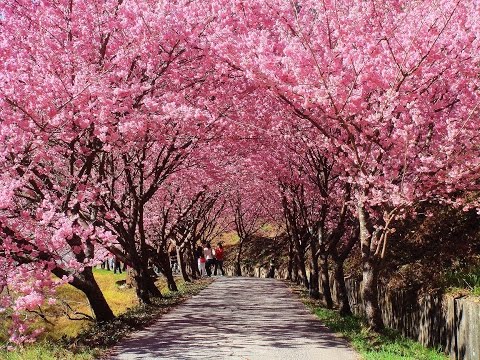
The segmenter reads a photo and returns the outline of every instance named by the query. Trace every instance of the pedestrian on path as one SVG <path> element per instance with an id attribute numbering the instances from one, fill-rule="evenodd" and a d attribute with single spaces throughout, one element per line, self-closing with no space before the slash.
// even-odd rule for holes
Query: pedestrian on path
<path id="1" fill-rule="evenodd" d="M 122 271 L 120 259 L 116 256 L 114 258 L 114 274 L 118 273 L 117 272 L 117 270 L 119 274 L 122 274 Z"/>
<path id="2" fill-rule="evenodd" d="M 220 274 L 220 271 L 222 276 L 224 276 L 223 262 L 224 258 L 224 252 L 222 243 L 218 243 L 216 248 L 215 251 L 215 258 L 216 258 L 215 262 L 215 266 L 214 275 Z"/>
<path id="3" fill-rule="evenodd" d="M 200 275 L 200 277 L 202 277 L 206 276 L 206 260 L 204 254 L 202 243 L 202 245 L 200 245 L 196 248 L 195 255 L 197 259 L 198 264 L 198 268 Z"/>
<path id="4" fill-rule="evenodd" d="M 204 255 L 206 259 L 206 272 L 209 277 L 212 275 L 212 267 L 215 263 L 214 256 L 213 258 L 213 253 L 210 242 L 207 242 L 205 247 L 204 250 Z"/>
<path id="5" fill-rule="evenodd" d="M 272 258 L 269 263 L 269 270 L 267 276 L 267 278 L 275 278 L 275 260 L 276 259 Z"/>

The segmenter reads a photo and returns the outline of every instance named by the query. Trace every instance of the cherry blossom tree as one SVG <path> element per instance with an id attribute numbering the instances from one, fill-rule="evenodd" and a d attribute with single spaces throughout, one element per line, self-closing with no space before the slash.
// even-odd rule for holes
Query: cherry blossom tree
<path id="1" fill-rule="evenodd" d="M 317 258 L 325 268 L 328 256 L 335 260 L 337 276 L 343 276 L 341 267 L 357 235 L 361 244 L 364 301 L 370 326 L 376 331 L 383 328 L 377 293 L 378 270 L 388 251 L 388 239 L 398 217 L 404 216 L 414 204 L 426 201 L 448 202 L 467 207 L 479 205 L 466 195 L 478 190 L 480 166 L 478 120 L 479 113 L 480 5 L 477 1 L 377 1 L 265 1 L 219 0 L 207 3 L 184 0 L 174 2 L 109 0 L 103 2 L 64 0 L 54 2 L 21 0 L 0 2 L 0 267 L 6 271 L 0 286 L 15 289 L 18 297 L 1 296 L 1 308 L 15 308 L 12 317 L 18 325 L 22 309 L 31 311 L 49 297 L 55 285 L 67 281 L 85 293 L 99 322 L 114 317 L 93 277 L 92 268 L 109 251 L 122 257 L 134 269 L 138 299 L 146 303 L 160 294 L 149 274 L 149 264 L 154 258 L 165 268 L 166 242 L 173 240 L 192 244 L 200 236 L 209 236 L 223 209 L 214 199 L 230 205 L 221 216 L 234 219 L 240 238 L 238 265 L 243 243 L 268 219 L 278 220 L 283 211 L 297 247 L 297 256 L 304 256 L 308 246 L 312 252 L 313 283 L 317 284 Z M 29 339 L 23 325 L 12 337 L 19 342 Z M 305 285 L 307 281 L 305 258 L 300 258 Z M 52 281 L 48 274 L 53 273 L 62 281 Z M 211 217 L 198 222 L 198 216 Z"/>
<path id="2" fill-rule="evenodd" d="M 29 273 L 50 271 L 86 293 L 98 321 L 111 319 L 113 315 L 93 277 L 92 267 L 106 255 L 102 249 L 118 250 L 131 259 L 142 258 L 135 263 L 140 278 L 139 297 L 148 302 L 148 292 L 161 295 L 145 275 L 144 221 L 146 205 L 169 174 L 176 171 L 201 138 L 210 114 L 194 105 L 187 92 L 199 92 L 195 85 L 204 82 L 205 68 L 198 65 L 202 57 L 202 50 L 188 45 L 202 33 L 202 25 L 188 23 L 181 5 L 154 2 L 130 3 L 119 0 L 99 3 L 92 1 L 63 1 L 55 2 L 7 1 L 0 4 L 1 21 L 0 130 L 2 144 L 0 164 L 2 170 L 1 201 L 1 255 L 6 269 L 20 268 Z M 40 284 L 25 295 L 38 303 L 40 296 L 33 296 L 34 292 L 50 285 L 46 279 L 46 286 Z M 16 277 L 12 276 L 8 285 L 14 287 Z M 20 299 L 26 308 L 30 307 L 27 302 Z M 125 245 L 119 250 L 114 244 Z"/>
<path id="3" fill-rule="evenodd" d="M 383 327 L 377 300 L 376 289 L 379 263 L 386 254 L 388 235 L 395 218 L 401 211 L 415 202 L 436 198 L 450 199 L 454 191 L 470 191 L 476 188 L 479 165 L 477 120 L 478 116 L 479 4 L 474 1 L 453 2 L 449 1 L 430 2 L 386 1 L 359 2 L 347 1 L 260 2 L 226 1 L 213 9 L 221 24 L 211 30 L 212 43 L 219 57 L 243 70 L 246 76 L 268 92 L 273 93 L 297 117 L 312 124 L 317 131 L 330 140 L 323 145 L 333 153 L 341 152 L 343 168 L 348 169 L 348 182 L 353 183 L 352 194 L 357 204 L 363 262 L 364 297 L 370 326 L 377 331 Z"/>

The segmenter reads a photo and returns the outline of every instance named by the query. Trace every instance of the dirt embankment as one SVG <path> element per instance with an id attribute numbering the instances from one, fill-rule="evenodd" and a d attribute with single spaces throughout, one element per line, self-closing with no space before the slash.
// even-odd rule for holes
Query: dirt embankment
<path id="1" fill-rule="evenodd" d="M 449 281 L 449 277 L 456 272 L 475 267 L 480 267 L 480 216 L 474 211 L 465 212 L 440 206 L 432 206 L 423 209 L 419 209 L 416 217 L 397 224 L 395 233 L 389 237 L 388 252 L 381 271 L 381 281 L 391 289 L 409 289 L 423 293 L 427 292 L 442 291 L 452 285 Z M 268 266 L 270 259 L 274 258 L 279 268 L 286 268 L 288 260 L 288 240 L 284 234 L 275 236 L 257 236 L 244 243 L 242 254 L 242 263 L 250 267 Z M 346 263 L 346 275 L 354 278 L 361 279 L 361 261 L 359 249 L 357 245 Z M 233 265 L 237 251 L 237 241 L 225 242 L 226 254 L 226 265 Z"/>

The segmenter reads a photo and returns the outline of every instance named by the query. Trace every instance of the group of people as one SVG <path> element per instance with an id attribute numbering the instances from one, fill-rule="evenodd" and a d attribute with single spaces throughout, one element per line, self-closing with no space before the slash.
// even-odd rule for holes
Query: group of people
<path id="1" fill-rule="evenodd" d="M 214 250 L 209 242 L 203 242 L 196 249 L 196 255 L 198 263 L 198 268 L 201 276 L 206 276 L 210 277 L 212 274 L 212 267 L 213 269 L 213 275 L 224 275 L 223 262 L 224 258 L 224 254 L 223 245 L 219 242 Z"/>
<path id="2" fill-rule="evenodd" d="M 122 275 L 122 268 L 125 272 L 127 267 L 124 263 L 122 264 L 120 260 L 117 256 L 109 256 L 100 264 L 101 268 L 101 269 L 105 269 L 109 271 L 113 269 L 115 275 L 117 272 Z"/>

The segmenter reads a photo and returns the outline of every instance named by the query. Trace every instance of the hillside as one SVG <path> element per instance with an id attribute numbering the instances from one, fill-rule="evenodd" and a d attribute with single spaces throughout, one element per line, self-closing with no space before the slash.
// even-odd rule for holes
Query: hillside
<path id="1" fill-rule="evenodd" d="M 480 296 L 480 216 L 473 211 L 465 212 L 444 207 L 428 207 L 413 220 L 406 220 L 398 225 L 395 233 L 391 235 L 389 242 L 389 250 L 381 271 L 381 281 L 391 289 L 408 289 L 422 293 L 440 291 L 466 291 Z M 288 240 L 284 234 L 271 237 L 263 235 L 255 237 L 245 243 L 242 253 L 242 264 L 248 267 L 268 266 L 270 259 L 274 258 L 279 268 L 286 269 L 288 260 Z M 357 245 L 346 263 L 346 276 L 361 279 L 361 262 L 359 249 Z M 225 241 L 226 251 L 226 267 L 231 266 L 234 262 L 237 251 L 238 238 L 230 233 L 230 241 Z M 427 212 L 431 212 L 434 216 L 426 216 Z"/>

